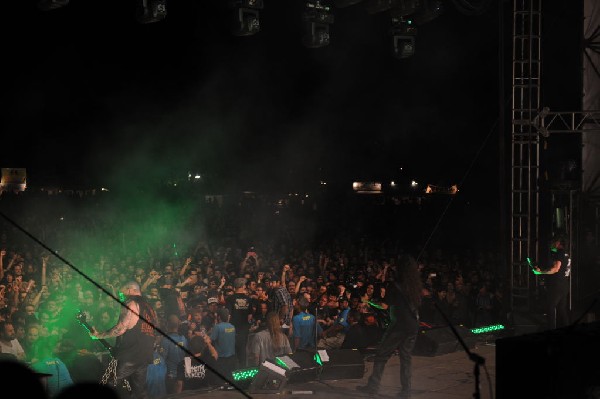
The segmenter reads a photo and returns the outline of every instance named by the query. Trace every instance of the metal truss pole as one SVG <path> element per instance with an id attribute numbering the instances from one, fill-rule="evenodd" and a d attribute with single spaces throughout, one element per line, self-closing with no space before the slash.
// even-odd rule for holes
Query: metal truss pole
<path id="1" fill-rule="evenodd" d="M 540 139 L 535 124 L 539 123 L 541 62 L 541 0 L 514 0 L 513 11 L 512 107 L 511 136 L 512 146 L 511 150 L 512 166 L 511 176 L 510 243 L 510 300 L 511 308 L 515 310 L 529 310 L 533 283 L 537 283 L 529 270 L 527 258 L 538 260 L 539 244 L 539 175 Z"/>

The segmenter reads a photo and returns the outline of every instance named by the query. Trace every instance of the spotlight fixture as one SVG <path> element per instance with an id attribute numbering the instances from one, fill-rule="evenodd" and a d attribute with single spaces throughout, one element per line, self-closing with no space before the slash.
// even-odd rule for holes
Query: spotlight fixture
<path id="1" fill-rule="evenodd" d="M 229 8 L 233 9 L 231 32 L 234 36 L 248 36 L 253 35 L 260 31 L 260 27 L 259 10 L 263 9 L 264 5 L 263 0 L 233 0 L 229 2 Z"/>
<path id="2" fill-rule="evenodd" d="M 394 0 L 367 0 L 364 5 L 366 10 L 368 14 L 374 14 L 382 12 L 389 10 L 394 6 L 395 2 Z"/>
<path id="3" fill-rule="evenodd" d="M 136 13 L 136 20 L 140 23 L 144 24 L 158 22 L 166 18 L 167 12 L 166 4 L 166 0 L 137 0 Z"/>
<path id="4" fill-rule="evenodd" d="M 357 4 L 363 0 L 335 0 L 334 2 L 335 6 L 339 8 L 343 8 L 351 6 Z"/>
<path id="5" fill-rule="evenodd" d="M 392 54 L 399 59 L 404 59 L 413 56 L 415 52 L 415 37 L 417 33 L 417 30 L 411 20 L 400 18 L 392 18 L 392 24 L 390 32 L 392 40 Z"/>
<path id="6" fill-rule="evenodd" d="M 330 43 L 329 25 L 333 24 L 334 20 L 334 16 L 330 12 L 329 6 L 321 4 L 320 0 L 309 0 L 306 4 L 302 17 L 303 23 L 304 35 L 302 39 L 304 46 L 311 48 L 318 48 L 326 46 Z"/>
<path id="7" fill-rule="evenodd" d="M 44 11 L 48 11 L 64 7 L 64 6 L 68 5 L 70 0 L 40 0 L 37 5 L 40 10 Z"/>

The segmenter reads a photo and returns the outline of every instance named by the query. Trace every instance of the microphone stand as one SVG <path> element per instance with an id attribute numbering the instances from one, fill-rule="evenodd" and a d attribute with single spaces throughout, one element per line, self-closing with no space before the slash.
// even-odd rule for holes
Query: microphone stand
<path id="1" fill-rule="evenodd" d="M 481 395 L 480 390 L 480 366 L 485 365 L 485 359 L 481 356 L 470 351 L 468 347 L 452 323 L 436 302 L 434 302 L 435 307 L 441 314 L 465 351 L 470 359 L 474 362 L 475 389 L 475 393 L 473 394 L 473 398 L 480 399 Z"/>
<path id="2" fill-rule="evenodd" d="M 318 308 L 319 304 L 317 303 L 315 307 L 315 333 L 314 331 L 315 339 L 315 348 L 313 356 L 316 356 L 318 353 Z M 318 370 L 316 378 L 317 378 L 317 382 L 321 380 L 321 374 L 323 370 L 323 368 L 321 364 Z"/>

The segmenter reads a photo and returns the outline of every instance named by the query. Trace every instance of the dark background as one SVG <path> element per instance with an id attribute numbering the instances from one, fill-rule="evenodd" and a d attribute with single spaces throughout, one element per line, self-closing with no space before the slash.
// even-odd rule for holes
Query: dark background
<path id="1" fill-rule="evenodd" d="M 301 15 L 304 1 L 267 2 L 261 13 L 262 32 L 250 37 L 234 37 L 229 32 L 231 12 L 223 1 L 169 1 L 166 20 L 142 26 L 134 20 L 135 1 L 72 1 L 67 7 L 42 14 L 31 0 L 12 5 L 5 37 L 11 37 L 4 50 L 7 63 L 4 131 L 8 133 L 11 152 L 3 162 L 9 167 L 29 167 L 32 180 L 40 169 L 84 183 L 129 170 L 139 177 L 144 169 L 153 176 L 157 168 L 185 174 L 189 170 L 219 176 L 228 181 L 277 184 L 316 178 L 379 178 L 398 175 L 401 168 L 413 178 L 434 179 L 457 183 L 498 118 L 498 18 L 495 4 L 482 16 L 464 16 L 447 1 L 443 15 L 419 28 L 416 53 L 411 59 L 397 60 L 391 56 L 388 13 L 368 14 L 363 5 L 332 9 L 336 19 L 331 28 L 331 45 L 321 49 L 308 49 L 301 45 Z"/>
<path id="2" fill-rule="evenodd" d="M 478 15 L 467 15 L 454 5 L 459 1 L 443 1 L 445 13 L 418 28 L 415 55 L 402 61 L 391 56 L 388 13 L 367 14 L 363 2 L 347 8 L 331 7 L 335 16 L 329 47 L 309 49 L 301 45 L 303 1 L 265 1 L 259 34 L 239 38 L 230 34 L 231 11 L 224 0 L 172 0 L 167 3 L 168 15 L 164 21 L 145 25 L 135 22 L 135 0 L 73 0 L 64 8 L 48 12 L 37 11 L 36 1 L 23 0 L 6 4 L 2 27 L 4 68 L 2 94 L 2 167 L 27 167 L 29 186 L 54 185 L 71 188 L 146 186 L 184 179 L 190 174 L 201 174 L 206 190 L 212 193 L 245 190 L 277 192 L 315 190 L 323 180 L 330 186 L 350 191 L 352 180 L 396 181 L 404 187 L 414 178 L 423 190 L 427 183 L 447 186 L 458 183 L 461 195 L 445 214 L 446 201 L 428 215 L 432 221 L 421 225 L 425 238 L 443 213 L 450 235 L 458 225 L 476 235 L 497 238 L 501 214 L 499 205 L 506 193 L 501 171 L 510 178 L 510 131 L 512 2 L 504 2 L 502 19 L 496 1 Z M 581 109 L 581 2 L 545 1 L 544 10 L 542 104 L 558 111 Z M 556 141 L 554 158 L 578 156 L 578 146 Z M 342 209 L 354 214 L 361 207 L 354 204 Z M 507 113 L 499 114 L 502 103 Z"/>

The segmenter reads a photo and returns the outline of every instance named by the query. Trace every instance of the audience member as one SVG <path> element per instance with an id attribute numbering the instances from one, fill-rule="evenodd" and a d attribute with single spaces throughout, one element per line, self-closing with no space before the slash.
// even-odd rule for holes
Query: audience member
<path id="1" fill-rule="evenodd" d="M 236 337 L 235 328 L 229 321 L 230 317 L 229 310 L 226 308 L 219 308 L 217 312 L 217 323 L 210 333 L 210 338 L 216 349 L 218 354 L 217 363 L 217 367 L 222 376 L 226 378 L 230 378 L 233 371 L 238 368 L 236 355 L 235 352 L 236 347 L 235 342 Z"/>
<path id="2" fill-rule="evenodd" d="M 184 383 L 184 390 L 191 390 L 216 386 L 222 385 L 222 378 L 216 373 L 218 354 L 216 349 L 212 344 L 212 342 L 207 334 L 193 336 L 190 341 L 190 352 L 195 356 L 186 356 L 183 365 L 185 378 Z"/>
<path id="3" fill-rule="evenodd" d="M 279 316 L 276 312 L 268 312 L 266 323 L 259 328 L 259 331 L 252 335 L 252 339 L 248 341 L 248 351 L 249 357 L 248 362 L 248 366 L 259 366 L 267 359 L 273 359 L 277 356 L 288 355 L 292 353 L 292 349 L 288 337 L 281 330 L 281 324 Z"/>
<path id="4" fill-rule="evenodd" d="M 235 328 L 236 333 L 235 342 L 236 347 L 235 349 L 238 367 L 243 368 L 246 366 L 246 348 L 250 327 L 252 323 L 252 315 L 251 298 L 246 292 L 246 287 L 247 279 L 240 277 L 235 279 L 233 283 L 234 293 L 225 299 L 225 306 L 228 310 L 231 316 L 230 321 Z"/>
<path id="5" fill-rule="evenodd" d="M 321 349 L 337 349 L 341 348 L 346 333 L 350 327 L 347 318 L 350 308 L 349 300 L 345 297 L 341 302 L 341 311 L 331 326 L 322 332 L 321 337 L 316 346 Z"/>
<path id="6" fill-rule="evenodd" d="M 119 221 L 108 212 L 102 214 L 103 224 L 89 225 L 98 240 L 98 245 L 107 249 L 101 256 L 70 244 L 76 241 L 60 239 L 66 226 L 76 232 L 78 217 L 89 218 L 88 214 L 76 215 L 74 209 L 71 217 L 55 224 L 56 217 L 44 219 L 37 223 L 52 235 L 61 252 L 70 253 L 77 265 L 87 265 L 84 269 L 91 277 L 116 295 L 115 289 L 134 278 L 147 286 L 151 303 L 157 314 L 177 313 L 182 321 L 190 314 L 190 319 L 181 323 L 182 333 L 190 340 L 212 330 L 217 321 L 217 311 L 221 305 L 230 308 L 231 322 L 239 336 L 245 324 L 250 332 L 258 333 L 257 326 L 265 327 L 269 309 L 281 311 L 280 321 L 284 328 L 292 325 L 294 303 L 310 296 L 308 313 L 315 315 L 322 329 L 333 335 L 324 342 L 336 337 L 340 346 L 352 342 L 352 333 L 348 338 L 333 332 L 346 317 L 348 326 L 340 329 L 347 334 L 357 326 L 368 328 L 370 337 L 375 337 L 388 327 L 384 315 L 369 307 L 371 303 L 385 308 L 391 300 L 385 289 L 396 267 L 396 257 L 407 248 L 393 248 L 370 239 L 358 246 L 326 240 L 317 243 L 313 248 L 291 241 L 278 245 L 288 239 L 283 235 L 272 243 L 262 242 L 256 256 L 244 263 L 244 270 L 239 270 L 247 244 L 240 239 L 214 235 L 210 241 L 199 240 L 197 248 L 186 252 L 181 245 L 160 244 L 155 247 L 137 248 L 138 232 L 130 232 L 119 236 L 119 245 L 115 245 L 114 235 L 110 234 Z M 67 366 L 74 381 L 97 381 L 102 378 L 108 356 L 103 347 L 85 336 L 83 341 L 65 328 L 74 307 L 94 310 L 90 318 L 98 328 L 107 329 L 113 324 L 120 305 L 89 284 L 70 268 L 28 242 L 10 234 L 11 229 L 0 221 L 4 249 L 0 254 L 0 320 L 12 322 L 16 340 L 20 343 L 27 360 L 35 359 L 35 342 L 35 326 L 38 338 L 57 337 L 61 347 L 67 348 L 58 356 Z M 477 313 L 476 291 L 485 283 L 492 303 L 491 322 L 508 319 L 507 301 L 502 298 L 501 282 L 491 271 L 495 267 L 488 261 L 494 257 L 464 252 L 464 258 L 434 250 L 423 252 L 419 266 L 432 298 L 441 300 L 444 296 L 444 287 L 448 286 L 446 297 L 453 322 L 469 327 L 485 323 Z M 237 277 L 246 280 L 253 323 L 238 323 L 231 305 L 235 296 Z M 348 309 L 362 309 L 359 324 L 349 310 L 347 317 L 337 309 L 344 310 L 343 297 L 351 298 Z M 216 212 L 210 217 L 223 218 L 215 203 L 209 203 L 210 212 Z M 25 338 L 16 337 L 24 313 Z M 428 320 L 426 297 L 421 309 L 422 322 Z M 240 355 L 236 367 L 242 367 L 245 352 L 236 349 L 236 356 Z M 430 313 L 432 324 L 439 324 L 435 311 Z M 33 281 L 28 292 L 12 289 L 17 286 L 25 289 Z M 223 294 L 232 288 L 234 293 L 231 297 Z M 236 344 L 241 348 L 243 339 L 235 339 Z M 31 211 L 31 217 L 45 218 Z M 111 344 L 117 340 L 109 336 Z"/>
<path id="7" fill-rule="evenodd" d="M 9 321 L 0 321 L 0 353 L 7 353 L 13 355 L 17 359 L 22 361 L 26 361 L 26 355 L 24 350 L 22 346 L 18 340 L 17 341 L 13 323 Z"/>
<path id="8" fill-rule="evenodd" d="M 160 343 L 161 350 L 166 366 L 165 386 L 167 394 L 181 393 L 183 389 L 184 378 L 183 374 L 177 373 L 181 369 L 180 365 L 183 361 L 186 354 L 181 348 L 188 348 L 188 338 L 184 335 L 180 334 L 180 320 L 178 314 L 173 314 L 168 316 L 166 328 L 166 337 L 162 337 Z"/>
<path id="9" fill-rule="evenodd" d="M 309 303 L 307 299 L 302 296 L 297 302 L 298 313 L 293 316 L 293 328 L 294 350 L 304 349 L 305 350 L 316 350 L 317 337 L 321 336 L 323 332 L 322 328 L 316 321 L 315 316 L 309 313 L 308 310 Z"/>

